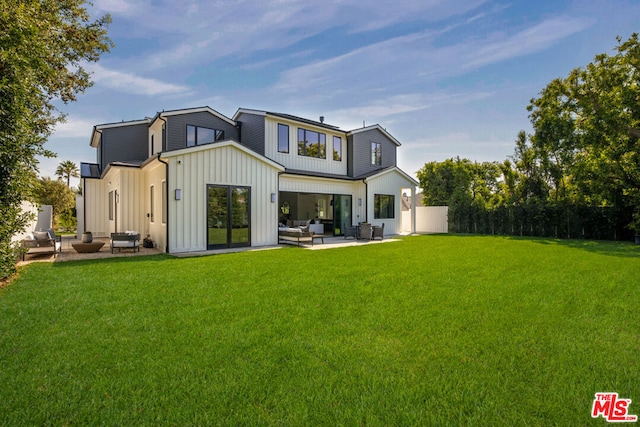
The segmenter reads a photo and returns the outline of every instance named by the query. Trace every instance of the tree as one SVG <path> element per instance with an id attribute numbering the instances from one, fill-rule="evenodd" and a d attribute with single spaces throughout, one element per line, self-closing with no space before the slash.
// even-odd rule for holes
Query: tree
<path id="1" fill-rule="evenodd" d="M 536 147 L 549 162 L 547 166 L 561 195 L 563 182 L 572 181 L 583 203 L 595 206 L 615 206 L 621 209 L 629 209 L 635 212 L 634 218 L 640 219 L 640 46 L 638 34 L 634 34 L 624 43 L 619 37 L 615 55 L 600 54 L 584 68 L 573 69 L 565 79 L 554 80 L 542 92 L 540 97 L 532 100 L 528 108 L 535 132 L 532 139 Z M 629 215 L 629 225 L 640 233 L 640 221 L 633 221 Z"/>
<path id="2" fill-rule="evenodd" d="M 52 102 L 57 99 L 67 103 L 75 100 L 78 93 L 83 91 L 92 85 L 89 74 L 83 67 L 83 63 L 97 61 L 102 53 L 109 50 L 112 44 L 106 35 L 110 17 L 106 15 L 92 22 L 82 0 L 0 0 L 0 275 L 4 278 L 15 272 L 15 249 L 11 242 L 12 237 L 23 230 L 30 217 L 19 210 L 22 200 L 32 200 L 36 180 L 37 164 L 36 155 L 53 157 L 53 153 L 45 149 L 44 145 L 55 124 L 64 120 L 64 116 L 55 107 Z"/>
<path id="3" fill-rule="evenodd" d="M 40 205 L 51 205 L 53 212 L 53 220 L 54 224 L 57 224 L 60 217 L 65 212 L 69 211 L 75 207 L 75 193 L 60 180 L 53 180 L 48 177 L 38 179 L 38 184 L 34 190 L 36 202 Z"/>
<path id="4" fill-rule="evenodd" d="M 79 177 L 79 171 L 77 166 L 74 162 L 66 160 L 60 163 L 56 170 L 55 174 L 61 179 L 66 178 L 67 187 L 70 187 L 70 177 Z"/>

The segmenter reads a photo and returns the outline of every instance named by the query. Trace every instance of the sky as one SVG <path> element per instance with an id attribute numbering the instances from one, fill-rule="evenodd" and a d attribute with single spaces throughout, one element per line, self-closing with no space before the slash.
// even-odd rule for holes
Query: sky
<path id="1" fill-rule="evenodd" d="M 614 53 L 617 35 L 625 40 L 639 30 L 640 0 L 521 1 L 461 0 L 327 0 L 319 1 L 273 0 L 252 1 L 240 0 L 94 0 L 89 10 L 94 19 L 107 13 L 113 18 L 108 33 L 115 46 L 96 63 L 83 64 L 92 74 L 94 84 L 72 104 L 55 104 L 68 119 L 58 126 L 45 146 L 59 155 L 54 159 L 40 159 L 40 175 L 54 177 L 57 165 L 62 161 L 97 162 L 96 150 L 89 145 L 93 125 L 153 117 L 158 111 L 207 106 L 231 118 L 239 107 L 290 114 L 315 120 L 324 115 L 325 123 L 349 130 L 378 123 L 399 141 L 398 166 L 413 177 L 425 163 L 459 156 L 474 161 L 502 161 L 512 155 L 518 131 L 532 132 L 526 107 L 552 79 L 566 77 L 572 69 L 586 66 L 598 53 Z"/>

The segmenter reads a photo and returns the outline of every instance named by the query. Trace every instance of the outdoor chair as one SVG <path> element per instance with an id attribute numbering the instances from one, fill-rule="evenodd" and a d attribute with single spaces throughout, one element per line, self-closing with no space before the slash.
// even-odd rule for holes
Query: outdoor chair
<path id="1" fill-rule="evenodd" d="M 382 223 L 382 226 L 375 226 L 373 227 L 373 231 L 372 240 L 373 240 L 379 237 L 381 241 L 382 240 L 383 240 L 384 227 L 384 223 Z"/>
<path id="2" fill-rule="evenodd" d="M 355 239 L 357 239 L 357 228 L 354 226 L 347 226 L 345 223 L 344 226 L 344 236 L 345 240 L 347 237 L 352 237 Z"/>
<path id="3" fill-rule="evenodd" d="M 372 236 L 372 225 L 369 223 L 361 223 L 360 226 L 360 238 L 365 239 L 371 240 Z"/>

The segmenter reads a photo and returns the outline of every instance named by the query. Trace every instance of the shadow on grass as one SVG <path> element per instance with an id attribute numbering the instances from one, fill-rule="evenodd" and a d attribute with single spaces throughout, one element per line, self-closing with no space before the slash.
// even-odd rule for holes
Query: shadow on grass
<path id="1" fill-rule="evenodd" d="M 581 250 L 601 255 L 625 258 L 640 258 L 640 245 L 636 245 L 632 242 L 622 241 L 613 241 L 593 240 L 571 239 L 547 238 L 543 237 L 525 236 L 495 235 L 465 234 L 447 234 L 447 236 L 467 237 L 471 238 L 476 237 L 487 237 L 504 238 L 517 241 L 527 241 L 544 245 L 557 245 L 567 247 L 572 249 Z"/>
<path id="2" fill-rule="evenodd" d="M 81 265 L 81 266 L 115 264 L 124 264 L 158 262 L 162 262 L 167 260 L 178 259 L 174 257 L 166 254 L 159 254 L 155 255 L 124 257 L 104 258 L 100 258 L 84 260 L 78 260 L 52 263 L 54 268 L 58 268 L 73 267 Z"/>

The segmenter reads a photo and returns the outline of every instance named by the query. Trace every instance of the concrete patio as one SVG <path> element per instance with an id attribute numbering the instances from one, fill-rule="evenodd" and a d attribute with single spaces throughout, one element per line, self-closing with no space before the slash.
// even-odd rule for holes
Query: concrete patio
<path id="1" fill-rule="evenodd" d="M 72 245 L 81 242 L 78 238 L 64 236 L 62 240 L 62 252 L 54 256 L 49 254 L 33 255 L 25 254 L 25 261 L 20 260 L 17 265 L 23 265 L 35 262 L 61 262 L 113 258 L 122 258 L 136 256 L 156 255 L 162 253 L 158 248 L 145 248 L 140 246 L 139 251 L 130 249 L 116 250 L 112 255 L 109 243 L 109 238 L 93 238 L 94 242 L 103 242 L 104 244 L 98 252 L 84 253 L 78 253 Z M 300 245 L 301 249 L 319 250 L 375 244 L 388 243 L 400 241 L 392 236 L 379 240 L 364 240 L 346 239 L 340 236 L 324 237 L 324 243 L 317 239 L 312 246 L 310 243 Z M 258 247 L 235 248 L 179 253 L 171 255 L 179 257 L 203 256 L 238 252 L 279 249 L 287 247 L 297 247 L 295 243 L 291 244 L 283 243 L 277 245 Z"/>

